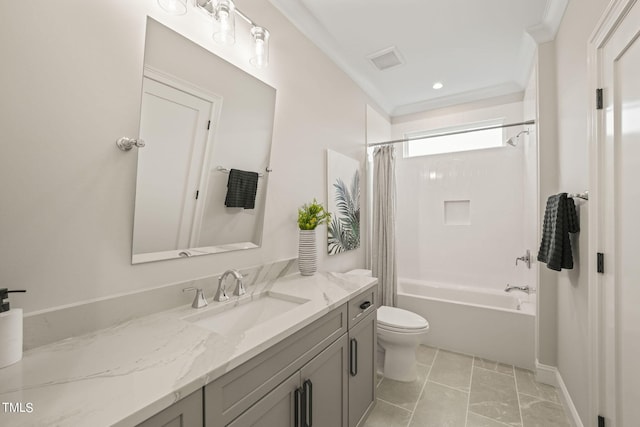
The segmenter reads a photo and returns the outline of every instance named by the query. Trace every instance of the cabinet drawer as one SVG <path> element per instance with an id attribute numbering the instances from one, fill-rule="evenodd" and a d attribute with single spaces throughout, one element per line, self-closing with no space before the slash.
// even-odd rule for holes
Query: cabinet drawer
<path id="1" fill-rule="evenodd" d="M 347 331 L 347 304 L 344 304 L 301 330 L 248 361 L 205 387 L 205 426 L 210 427 L 225 426 L 264 396 Z"/>
<path id="2" fill-rule="evenodd" d="M 378 286 L 374 284 L 374 286 L 352 298 L 348 304 L 348 317 L 349 315 L 348 325 L 349 329 L 356 325 L 360 321 L 366 317 L 370 313 L 374 312 L 377 308 L 377 292 Z"/>

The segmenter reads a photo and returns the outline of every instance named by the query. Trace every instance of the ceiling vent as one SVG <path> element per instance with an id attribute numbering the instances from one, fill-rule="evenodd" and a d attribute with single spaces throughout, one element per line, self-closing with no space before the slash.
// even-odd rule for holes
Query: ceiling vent
<path id="1" fill-rule="evenodd" d="M 387 70 L 403 64 L 404 62 L 401 57 L 401 56 L 395 47 L 390 47 L 374 53 L 367 56 L 367 59 L 380 71 Z"/>

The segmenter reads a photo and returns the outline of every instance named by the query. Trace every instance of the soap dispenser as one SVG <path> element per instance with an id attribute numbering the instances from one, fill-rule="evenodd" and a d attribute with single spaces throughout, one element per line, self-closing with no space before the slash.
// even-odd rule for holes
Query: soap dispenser
<path id="1" fill-rule="evenodd" d="M 27 292 L 24 290 L 9 290 L 6 288 L 0 288 L 0 369 L 17 362 L 22 359 L 23 342 L 23 312 L 21 308 L 10 309 L 10 303 L 7 301 L 9 293 L 16 292 Z"/>

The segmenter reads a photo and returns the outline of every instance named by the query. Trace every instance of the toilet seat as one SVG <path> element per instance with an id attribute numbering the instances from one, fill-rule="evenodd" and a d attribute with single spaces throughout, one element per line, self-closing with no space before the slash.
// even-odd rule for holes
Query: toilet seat
<path id="1" fill-rule="evenodd" d="M 404 333 L 421 333 L 429 329 L 429 325 L 427 320 L 415 313 L 395 307 L 382 306 L 377 309 L 377 316 L 378 328 L 393 332 Z"/>

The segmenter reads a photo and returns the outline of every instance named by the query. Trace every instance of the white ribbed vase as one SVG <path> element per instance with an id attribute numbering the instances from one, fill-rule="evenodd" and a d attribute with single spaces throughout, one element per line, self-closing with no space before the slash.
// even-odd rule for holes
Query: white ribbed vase
<path id="1" fill-rule="evenodd" d="M 301 275 L 306 276 L 311 276 L 317 271 L 317 266 L 316 231 L 315 230 L 299 230 L 299 241 L 298 264 Z"/>

